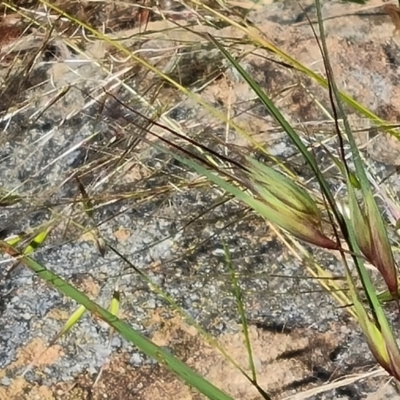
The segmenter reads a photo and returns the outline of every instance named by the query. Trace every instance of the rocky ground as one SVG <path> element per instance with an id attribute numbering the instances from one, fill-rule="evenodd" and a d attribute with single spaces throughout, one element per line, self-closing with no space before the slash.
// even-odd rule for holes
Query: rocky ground
<path id="1" fill-rule="evenodd" d="M 24 17 L 3 18 L 0 32 L 7 32 L 0 43 L 1 81 L 0 189 L 20 195 L 19 203 L 0 208 L 1 233 L 30 232 L 49 221 L 57 221 L 45 246 L 36 252 L 35 258 L 107 308 L 116 286 L 122 295 L 121 318 L 175 354 L 238 400 L 259 400 L 256 390 L 218 352 L 136 273 L 111 251 L 102 255 L 94 239 L 100 235 L 170 295 L 184 311 L 220 342 L 231 357 L 241 363 L 247 358 L 223 248 L 226 242 L 243 291 L 260 385 L 275 398 L 350 399 L 400 399 L 389 377 L 372 369 L 374 365 L 358 329 L 342 308 L 309 277 L 304 264 L 286 247 L 271 228 L 206 183 L 153 145 L 158 140 L 145 129 L 171 140 L 169 131 L 149 124 L 137 111 L 208 145 L 221 150 L 224 143 L 247 149 L 249 143 L 209 112 L 134 60 L 101 38 L 75 31 L 64 19 L 49 18 L 46 23 L 58 27 L 45 49 L 43 32 L 35 26 L 25 29 L 28 16 L 40 19 L 46 9 L 20 3 Z M 58 6 L 95 26 L 104 28 L 107 36 L 120 42 L 225 114 L 278 157 L 290 162 L 307 179 L 309 175 L 294 149 L 251 92 L 213 46 L 198 33 L 210 33 L 231 46 L 231 50 L 315 149 L 321 163 L 328 160 L 316 137 L 332 149 L 332 123 L 328 116 L 329 100 L 324 90 L 301 72 L 282 63 L 269 51 L 243 42 L 244 32 L 225 23 L 198 25 L 195 13 L 173 3 L 162 3 L 167 20 L 153 14 L 146 24 L 136 22 L 148 15 L 128 3 L 113 8 L 107 3 Z M 74 329 L 47 350 L 47 345 L 76 306 L 20 266 L 8 275 L 9 261 L 3 257 L 0 286 L 0 399 L 198 399 L 203 398 L 109 330 L 87 314 Z M 324 1 L 328 47 L 339 87 L 386 121 L 395 123 L 400 113 L 399 40 L 393 33 L 393 20 L 378 7 L 384 3 L 373 0 L 365 7 Z M 260 3 L 251 11 L 247 2 L 231 4 L 232 10 L 243 13 L 259 28 L 266 40 L 317 73 L 324 73 L 321 55 L 310 27 L 306 23 L 304 10 L 314 16 L 313 7 L 305 0 L 303 12 L 296 2 L 286 1 L 272 4 Z M 349 108 L 353 126 L 365 129 L 356 136 L 376 174 L 382 177 L 394 172 L 400 156 L 400 147 Z M 93 221 L 82 210 L 77 175 L 94 200 Z M 323 265 L 340 277 L 342 266 L 333 255 L 315 253 Z M 348 385 L 325 390 L 326 385 L 350 375 Z M 393 190 L 399 188 L 395 174 L 385 182 Z"/>

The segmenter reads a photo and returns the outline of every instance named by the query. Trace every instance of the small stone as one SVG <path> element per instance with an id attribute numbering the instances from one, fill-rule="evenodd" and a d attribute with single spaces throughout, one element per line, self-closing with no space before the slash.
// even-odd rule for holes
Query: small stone
<path id="1" fill-rule="evenodd" d="M 135 353 L 131 356 L 130 361 L 130 363 L 134 366 L 136 367 L 141 365 L 143 361 L 141 355 L 137 353 Z"/>
<path id="2" fill-rule="evenodd" d="M 0 382 L 1 384 L 1 385 L 5 386 L 9 386 L 11 383 L 11 379 L 6 376 L 2 378 Z"/>

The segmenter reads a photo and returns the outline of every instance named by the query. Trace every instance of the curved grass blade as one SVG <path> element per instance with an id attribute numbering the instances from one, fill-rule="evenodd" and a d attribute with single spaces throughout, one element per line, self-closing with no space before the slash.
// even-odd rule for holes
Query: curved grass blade
<path id="1" fill-rule="evenodd" d="M 225 259 L 229 269 L 232 283 L 233 287 L 233 293 L 236 299 L 238 310 L 240 317 L 242 325 L 245 342 L 246 349 L 248 354 L 250 370 L 252 375 L 252 383 L 265 400 L 273 400 L 259 385 L 257 381 L 257 376 L 249 334 L 248 325 L 244 306 L 242 293 L 230 256 L 229 249 L 224 242 L 224 247 Z"/>
<path id="2" fill-rule="evenodd" d="M 257 382 L 257 377 L 256 372 L 250 340 L 249 336 L 247 320 L 244 307 L 242 294 L 238 280 L 232 262 L 229 251 L 225 242 L 224 244 L 225 261 L 229 269 L 233 288 L 233 293 L 236 299 L 238 310 L 243 328 L 243 332 L 245 339 L 245 343 L 246 347 L 249 357 L 249 361 L 252 378 L 255 383 Z"/>

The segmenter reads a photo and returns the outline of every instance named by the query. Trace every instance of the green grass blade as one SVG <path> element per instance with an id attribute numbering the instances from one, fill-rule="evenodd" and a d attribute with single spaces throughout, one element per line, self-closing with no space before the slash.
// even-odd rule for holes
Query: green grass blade
<path id="1" fill-rule="evenodd" d="M 235 297 L 243 329 L 243 333 L 245 338 L 245 344 L 249 358 L 250 370 L 251 370 L 252 378 L 255 383 L 257 382 L 257 376 L 254 362 L 252 349 L 250 340 L 249 336 L 247 320 L 244 307 L 242 293 L 240 287 L 230 256 L 229 250 L 224 242 L 225 260 L 230 272 L 231 279 L 233 288 L 233 293 Z"/>
<path id="2" fill-rule="evenodd" d="M 249 335 L 248 325 L 243 302 L 243 298 L 239 283 L 231 260 L 229 250 L 224 242 L 224 247 L 225 259 L 228 267 L 230 271 L 231 279 L 233 286 L 233 292 L 236 299 L 239 313 L 243 329 L 243 333 L 245 338 L 245 344 L 249 359 L 250 368 L 253 378 L 251 382 L 256 388 L 264 400 L 273 400 L 268 393 L 266 393 L 264 389 L 260 387 L 257 381 L 257 377 L 256 370 L 254 362 L 253 353 L 251 345 L 251 341 Z"/>
<path id="3" fill-rule="evenodd" d="M 71 315 L 60 331 L 52 338 L 49 344 L 49 346 L 53 345 L 60 337 L 68 333 L 79 321 L 87 310 L 84 306 L 80 305 Z"/>
<path id="4" fill-rule="evenodd" d="M 90 312 L 104 321 L 118 332 L 128 341 L 138 347 L 138 349 L 165 366 L 174 373 L 188 385 L 195 388 L 210 399 L 215 400 L 233 400 L 230 396 L 223 392 L 199 375 L 184 363 L 169 353 L 153 343 L 148 339 L 137 331 L 108 311 L 92 301 L 83 293 L 78 290 L 67 282 L 31 258 L 20 254 L 4 242 L 0 240 L 0 247 L 7 253 L 15 257 L 19 257 L 19 261 L 45 281 L 60 292 L 72 299 L 84 307 Z"/>

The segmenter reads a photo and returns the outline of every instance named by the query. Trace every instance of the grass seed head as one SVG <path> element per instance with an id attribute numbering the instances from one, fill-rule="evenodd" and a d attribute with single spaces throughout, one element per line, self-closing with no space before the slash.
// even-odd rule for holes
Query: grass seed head
<path id="1" fill-rule="evenodd" d="M 264 206 L 263 211 L 264 217 L 289 232 L 294 236 L 311 244 L 328 249 L 338 249 L 337 244 L 326 236 L 322 231 L 322 217 L 314 199 L 308 194 L 306 190 L 282 174 L 252 159 L 248 159 L 252 165 L 250 168 L 250 179 L 252 187 L 261 199 Z"/>
<path id="2" fill-rule="evenodd" d="M 365 204 L 363 207 L 357 200 L 354 190 L 349 185 L 349 196 L 351 215 L 351 222 L 357 244 L 360 250 L 365 257 L 372 265 L 376 267 L 384 279 L 387 286 L 393 298 L 398 299 L 398 287 L 396 267 L 391 246 L 382 217 L 371 192 L 365 195 Z"/>

